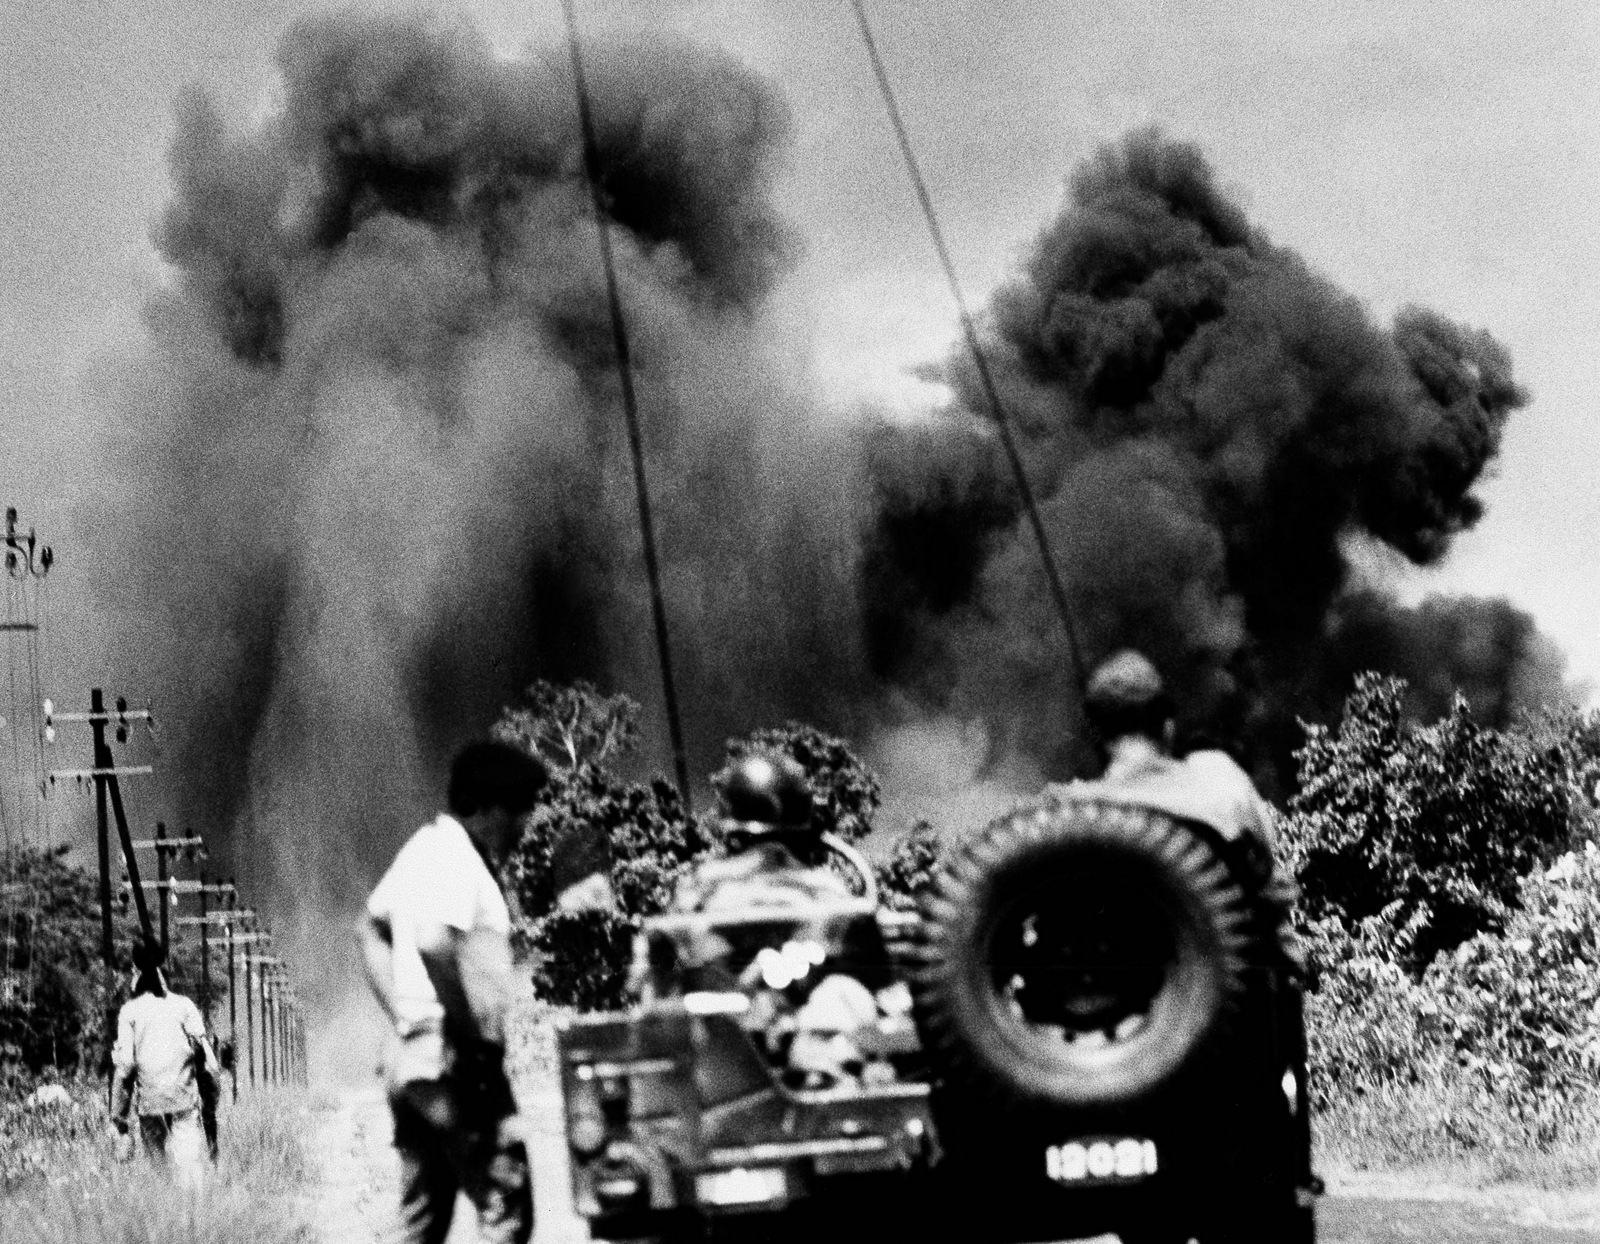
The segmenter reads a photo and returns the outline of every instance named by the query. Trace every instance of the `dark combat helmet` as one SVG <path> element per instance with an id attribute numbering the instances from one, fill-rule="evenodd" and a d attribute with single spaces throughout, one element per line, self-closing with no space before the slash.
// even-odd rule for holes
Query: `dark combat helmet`
<path id="1" fill-rule="evenodd" d="M 754 753 L 732 762 L 717 779 L 725 830 L 731 846 L 758 837 L 777 836 L 786 837 L 811 835 L 816 833 L 812 812 L 812 796 L 804 770 L 788 756 L 772 753 Z"/>
<path id="2" fill-rule="evenodd" d="M 1085 689 L 1085 712 L 1091 725 L 1106 740 L 1130 734 L 1140 734 L 1159 739 L 1174 714 L 1174 708 L 1161 674 L 1144 654 L 1132 649 L 1122 649 L 1103 661 L 1092 671 Z"/>

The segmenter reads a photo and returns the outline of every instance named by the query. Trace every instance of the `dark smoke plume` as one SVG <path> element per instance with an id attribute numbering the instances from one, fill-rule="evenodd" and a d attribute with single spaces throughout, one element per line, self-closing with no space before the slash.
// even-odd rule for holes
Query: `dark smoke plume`
<path id="1" fill-rule="evenodd" d="M 105 450 L 127 513 L 119 534 L 96 532 L 125 678 L 169 709 L 163 772 L 179 784 L 170 820 L 208 830 L 253 896 L 315 945 L 320 914 L 350 910 L 403 836 L 435 808 L 447 757 L 533 678 L 584 679 L 656 705 L 656 668 L 600 269 L 565 62 L 559 51 L 498 61 L 470 27 L 415 18 L 302 20 L 281 44 L 282 109 L 243 133 L 231 132 L 202 97 L 188 103 L 172 155 L 173 196 L 157 235 L 173 278 L 149 308 L 150 350 L 111 378 Z M 1422 563 L 1438 559 L 1480 512 L 1472 490 L 1521 394 L 1496 343 L 1417 310 L 1380 330 L 1358 305 L 1252 229 L 1194 150 L 1145 133 L 1089 163 L 1021 276 L 996 298 L 988 335 L 1093 657 L 1128 642 L 1145 646 L 1173 678 L 1189 725 L 1279 756 L 1285 723 L 1336 704 L 1352 668 L 1403 666 L 1426 696 L 1460 680 L 1503 712 L 1551 685 L 1533 629 L 1501 605 L 1433 603 L 1408 613 L 1347 585 L 1346 540 L 1375 539 Z M 1020 784 L 1085 762 L 1071 726 L 1074 686 L 1007 475 L 964 361 L 949 367 L 958 400 L 914 426 L 842 425 L 807 394 L 792 342 L 762 312 L 798 245 L 770 202 L 789 120 L 772 88 L 722 54 L 656 37 L 591 49 L 603 174 L 632 328 L 692 766 L 708 773 L 728 736 L 794 716 L 872 741 L 875 760 L 935 779 L 965 773 L 941 806 L 963 825 Z M 643 723 L 659 766 L 666 732 L 660 719 Z"/>
<path id="2" fill-rule="evenodd" d="M 351 909 L 399 840 L 436 807 L 447 757 L 533 678 L 589 678 L 656 704 L 656 668 L 605 297 L 566 61 L 554 48 L 534 61 L 498 61 L 473 29 L 437 20 L 338 17 L 301 21 L 281 43 L 282 109 L 247 133 L 230 133 L 203 97 L 189 101 L 172 154 L 173 194 L 156 236 L 175 277 L 148 312 L 154 353 L 116 383 L 120 432 L 108 447 L 136 492 L 121 560 L 159 545 L 177 551 L 109 602 L 145 625 L 123 631 L 123 663 L 170 711 L 166 772 L 182 786 L 173 819 L 232 835 L 231 859 L 253 890 L 306 917 Z M 787 108 L 767 84 L 721 53 L 656 38 L 594 47 L 590 67 L 606 194 L 631 324 L 691 752 L 710 770 L 726 736 L 770 721 L 769 710 L 841 723 L 854 709 L 839 689 L 862 680 L 852 580 L 863 487 L 854 453 L 783 380 L 782 351 L 758 312 L 796 247 L 767 193 L 788 135 Z"/>
<path id="3" fill-rule="evenodd" d="M 1285 759 L 1277 738 L 1295 717 L 1337 705 L 1354 667 L 1410 673 L 1428 706 L 1459 681 L 1495 716 L 1560 686 L 1530 625 L 1497 603 L 1435 601 L 1408 613 L 1371 594 L 1352 595 L 1346 540 L 1373 539 L 1422 565 L 1437 561 L 1482 512 L 1473 488 L 1497 448 L 1507 416 L 1527 400 L 1495 340 L 1413 307 L 1385 329 L 1293 253 L 1271 243 L 1218 188 L 1198 149 L 1144 131 L 1101 153 L 1075 175 L 1063 213 L 1039 237 L 1023 273 L 995 297 L 988 339 L 1084 634 L 1088 663 L 1127 643 L 1146 649 L 1174 682 L 1190 728 Z M 1019 527 L 1016 495 L 994 452 L 970 364 L 961 358 L 949 370 L 960 400 L 939 434 L 904 435 L 881 447 L 883 511 L 872 561 L 892 590 L 874 598 L 873 658 L 894 676 L 918 671 L 926 693 L 959 714 L 980 713 L 1004 727 L 1000 748 L 1021 746 L 1055 772 L 1088 762 L 1070 734 L 1074 674 L 1063 666 L 1060 630 L 1043 596 L 1037 555 Z"/>

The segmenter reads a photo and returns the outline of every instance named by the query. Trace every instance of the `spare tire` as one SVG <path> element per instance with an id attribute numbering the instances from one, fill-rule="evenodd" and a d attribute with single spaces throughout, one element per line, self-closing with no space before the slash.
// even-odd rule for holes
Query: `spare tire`
<path id="1" fill-rule="evenodd" d="M 945 1076 L 1012 1105 L 1079 1108 L 1130 1105 L 1172 1081 L 1214 1037 L 1242 989 L 1249 952 L 1249 910 L 1245 895 L 1203 832 L 1159 810 L 1051 795 L 998 819 L 958 851 L 923 904 L 923 934 L 912 971 L 917 1013 L 925 1041 Z"/>

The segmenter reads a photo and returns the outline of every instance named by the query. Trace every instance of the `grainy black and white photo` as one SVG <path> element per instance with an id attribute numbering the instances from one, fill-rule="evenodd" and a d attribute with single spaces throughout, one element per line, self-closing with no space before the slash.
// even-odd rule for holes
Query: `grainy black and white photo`
<path id="1" fill-rule="evenodd" d="M 1599 10 L 1587 3 L 961 0 L 304 0 L 5 3 L 0 13 L 0 508 L 0 1242 L 870 1244 L 890 1240 L 1015 1244 L 1523 1244 L 1600 1239 L 1600 494 Z"/>

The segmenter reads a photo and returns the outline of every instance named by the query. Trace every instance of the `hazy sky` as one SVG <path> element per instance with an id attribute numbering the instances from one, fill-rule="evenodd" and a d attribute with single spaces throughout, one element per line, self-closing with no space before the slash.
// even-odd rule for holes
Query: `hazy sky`
<path id="1" fill-rule="evenodd" d="M 1384 317 L 1413 301 L 1490 330 L 1509 346 L 1534 403 L 1512 419 L 1483 522 L 1440 570 L 1403 572 L 1408 597 L 1434 590 L 1505 594 L 1531 612 L 1569 654 L 1572 673 L 1600 685 L 1594 578 L 1600 567 L 1599 429 L 1589 410 L 1600 376 L 1600 161 L 1593 142 L 1600 95 L 1600 6 L 1588 0 L 1554 3 L 1141 3 L 1134 0 L 870 0 L 870 9 L 969 293 L 979 299 L 1005 275 L 1059 201 L 1064 176 L 1100 143 L 1147 122 L 1199 143 L 1257 222 Z M 0 0 L 0 136 L 4 152 L 4 297 L 0 307 L 0 493 L 59 548 L 53 595 L 58 618 L 93 587 L 72 574 L 72 547 L 117 518 L 117 497 L 70 529 L 65 501 L 98 417 L 78 385 L 93 360 L 135 339 L 141 301 L 161 276 L 146 236 L 165 195 L 164 155 L 176 95 L 198 83 L 241 120 L 273 106 L 273 46 L 302 5 L 272 0 L 77 0 L 64 4 Z M 806 239 L 806 256 L 782 295 L 783 309 L 812 335 L 816 373 L 830 395 L 915 400 L 904 367 L 941 354 L 953 333 L 951 306 L 896 157 L 846 0 L 734 2 L 578 0 L 593 21 L 660 20 L 724 45 L 780 81 L 794 108 L 795 143 L 781 198 Z M 508 54 L 558 28 L 557 0 L 461 4 Z"/>

